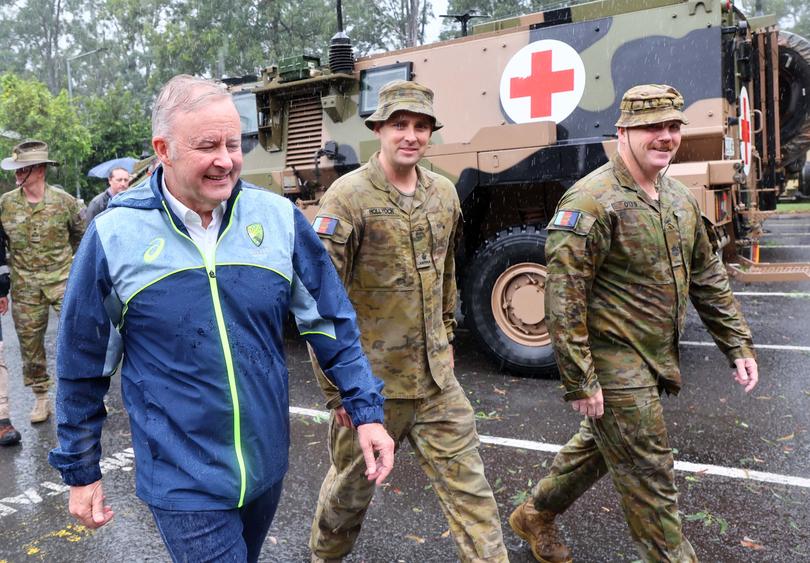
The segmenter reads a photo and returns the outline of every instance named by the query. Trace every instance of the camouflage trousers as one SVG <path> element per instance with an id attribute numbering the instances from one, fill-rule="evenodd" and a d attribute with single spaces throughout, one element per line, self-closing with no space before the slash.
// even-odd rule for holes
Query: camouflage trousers
<path id="1" fill-rule="evenodd" d="M 53 307 L 57 314 L 61 312 L 61 307 L 66 285 L 66 280 L 57 283 L 32 287 L 12 287 L 12 314 L 20 344 L 20 349 L 22 358 L 24 386 L 30 386 L 35 393 L 43 393 L 48 391 L 50 384 L 47 367 L 44 342 L 49 316 L 49 307 Z"/>
<path id="2" fill-rule="evenodd" d="M 2 340 L 2 332 L 0 329 L 0 420 L 5 419 L 10 417 L 10 412 L 8 392 L 8 373 L 5 360 L 4 347 Z"/>
<path id="3" fill-rule="evenodd" d="M 604 391 L 605 413 L 601 419 L 584 418 L 578 431 L 555 457 L 549 475 L 538 482 L 533 491 L 534 505 L 539 510 L 549 510 L 559 515 L 609 471 L 614 486 L 621 495 L 621 503 L 631 534 L 641 558 L 648 562 L 696 562 L 697 558 L 689 541 L 683 536 L 677 501 L 677 489 L 674 483 L 674 461 L 670 447 L 659 394 L 656 387 Z"/>
<path id="4" fill-rule="evenodd" d="M 456 385 L 428 398 L 412 400 L 390 399 L 385 400 L 385 427 L 398 446 L 407 437 L 439 500 L 455 541 L 460 560 L 464 562 L 507 562 L 508 558 L 503 541 L 498 509 L 491 489 L 485 477 L 483 464 L 478 451 L 479 443 L 472 408 L 460 386 Z M 375 485 L 364 476 L 365 464 L 355 431 L 337 426 L 333 412 L 330 423 L 330 455 L 332 464 L 321 488 L 310 540 L 311 551 L 323 559 L 340 558 L 350 552 L 360 531 L 365 514 L 375 490 Z"/>

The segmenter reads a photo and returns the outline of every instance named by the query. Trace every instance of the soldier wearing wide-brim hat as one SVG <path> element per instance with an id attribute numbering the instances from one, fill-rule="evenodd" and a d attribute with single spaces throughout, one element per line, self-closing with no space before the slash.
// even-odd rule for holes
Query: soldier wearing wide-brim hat
<path id="1" fill-rule="evenodd" d="M 378 96 L 378 106 L 374 113 L 365 119 L 365 126 L 374 131 L 375 125 L 383 123 L 399 110 L 429 116 L 433 122 L 433 132 L 444 127 L 438 120 L 433 109 L 433 99 L 434 95 L 432 90 L 413 81 L 395 80 L 384 85 L 380 90 Z"/>
<path id="2" fill-rule="evenodd" d="M 59 313 L 72 258 L 84 231 L 84 224 L 79 215 L 80 206 L 76 199 L 59 188 L 48 185 L 45 180 L 47 165 L 58 166 L 58 162 L 50 158 L 47 143 L 37 140 L 28 140 L 14 146 L 11 155 L 0 162 L 0 169 L 14 171 L 17 188 L 0 197 L 0 224 L 8 251 L 11 270 L 11 292 L 14 306 L 12 311 L 23 361 L 23 377 L 25 385 L 31 387 L 35 396 L 35 404 L 30 417 L 32 423 L 44 422 L 51 414 L 48 392 L 50 384 L 45 355 L 44 340 L 50 306 Z M 0 301 L 0 312 L 4 313 L 8 307 L 8 300 L 4 296 Z M 4 417 L 0 408 L 0 424 Z"/>
<path id="3" fill-rule="evenodd" d="M 453 182 L 418 165 L 434 131 L 442 127 L 433 108 L 433 93 L 429 88 L 414 82 L 398 80 L 386 84 L 379 92 L 379 106 L 365 122 L 380 141 L 380 149 L 365 165 L 333 182 L 323 198 L 314 226 L 345 284 L 356 312 L 361 341 L 375 374 L 384 381 L 386 428 L 398 444 L 408 438 L 443 507 L 460 561 L 508 562 L 496 501 L 483 471 L 473 410 L 454 374 L 452 341 L 455 327 L 456 298 L 454 243 L 462 209 Z M 340 560 L 353 549 L 375 488 L 364 476 L 356 434 L 352 429 L 335 388 L 316 366 L 316 374 L 323 389 L 331 414 L 330 448 L 332 462 L 320 492 L 310 538 L 313 562 Z"/>
<path id="4" fill-rule="evenodd" d="M 681 125 L 689 123 L 683 112 L 684 99 L 674 87 L 649 83 L 629 89 L 622 98 L 618 122 L 618 152 L 608 162 L 579 181 L 566 192 L 548 226 L 545 306 L 546 320 L 569 405 L 585 417 L 578 431 L 555 457 L 549 475 L 538 482 L 529 500 L 514 511 L 508 521 L 517 534 L 528 542 L 537 560 L 558 563 L 571 561 L 571 552 L 563 543 L 554 520 L 608 472 L 620 496 L 625 517 L 640 556 L 645 561 L 697 561 L 694 550 L 683 534 L 674 479 L 674 463 L 662 410 L 661 393 L 677 394 L 681 388 L 678 342 L 684 328 L 687 302 L 691 300 L 702 321 L 730 362 L 735 380 L 749 392 L 759 381 L 751 333 L 733 297 L 725 269 L 715 253 L 703 223 L 699 205 L 686 186 L 664 174 L 681 144 Z"/>
<path id="5" fill-rule="evenodd" d="M 12 150 L 12 156 L 3 159 L 0 163 L 0 168 L 11 171 L 42 164 L 49 164 L 58 166 L 59 162 L 49 159 L 48 146 L 45 142 L 34 140 L 30 140 L 17 144 Z"/>
<path id="6" fill-rule="evenodd" d="M 618 127 L 627 128 L 647 126 L 672 121 L 676 121 L 685 125 L 689 123 L 683 112 L 684 100 L 681 94 L 672 86 L 656 84 L 647 84 L 632 87 L 623 95 L 620 105 L 620 116 L 614 126 Z"/>

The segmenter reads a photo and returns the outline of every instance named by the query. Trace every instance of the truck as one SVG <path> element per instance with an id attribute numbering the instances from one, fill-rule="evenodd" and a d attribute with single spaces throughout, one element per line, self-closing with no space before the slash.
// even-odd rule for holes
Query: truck
<path id="1" fill-rule="evenodd" d="M 805 171 L 805 156 L 810 146 L 810 44 L 804 37 L 778 30 L 774 17 L 748 17 L 729 0 L 603 0 L 475 25 L 470 35 L 426 45 L 356 58 L 347 34 L 340 30 L 330 42 L 327 65 L 309 53 L 289 58 L 262 70 L 261 77 L 236 93 L 252 127 L 244 131 L 245 177 L 290 199 L 311 218 L 316 215 L 320 198 L 338 177 L 364 164 L 380 146 L 362 121 L 376 109 L 379 88 L 393 79 L 415 80 L 435 91 L 434 107 L 444 127 L 435 132 L 422 164 L 454 181 L 463 209 L 463 236 L 456 248 L 463 322 L 501 369 L 536 376 L 555 374 L 556 366 L 544 313 L 546 228 L 563 193 L 578 180 L 607 161 L 616 150 L 615 122 L 622 93 L 637 83 L 664 83 L 676 87 L 686 99 L 682 146 L 666 174 L 683 182 L 699 202 L 706 225 L 731 274 L 745 280 L 809 279 L 808 264 L 761 264 L 752 259 L 763 220 L 772 213 L 786 181 Z"/>

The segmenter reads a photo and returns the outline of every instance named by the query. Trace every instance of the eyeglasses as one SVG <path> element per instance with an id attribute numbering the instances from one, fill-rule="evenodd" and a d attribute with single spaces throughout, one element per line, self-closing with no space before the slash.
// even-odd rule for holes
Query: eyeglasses
<path id="1" fill-rule="evenodd" d="M 32 166 L 28 166 L 21 168 L 16 169 L 15 172 L 17 174 L 27 174 L 31 172 L 35 169 L 37 165 L 30 165 Z"/>

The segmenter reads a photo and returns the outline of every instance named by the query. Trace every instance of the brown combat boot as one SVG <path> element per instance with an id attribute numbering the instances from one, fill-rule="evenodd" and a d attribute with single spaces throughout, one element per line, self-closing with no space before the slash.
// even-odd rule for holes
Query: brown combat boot
<path id="1" fill-rule="evenodd" d="M 30 416 L 30 421 L 32 424 L 41 423 L 47 421 L 50 415 L 51 410 L 50 403 L 47 392 L 45 393 L 35 393 L 35 404 Z"/>
<path id="2" fill-rule="evenodd" d="M 569 549 L 562 541 L 557 527 L 554 521 L 556 514 L 548 510 L 537 511 L 531 499 L 516 508 L 509 518 L 509 525 L 519 537 L 529 543 L 532 552 L 535 558 L 542 563 L 569 563 L 573 561 Z"/>
<path id="3" fill-rule="evenodd" d="M 10 446 L 19 443 L 21 440 L 21 434 L 14 428 L 9 419 L 0 420 L 0 446 Z"/>

